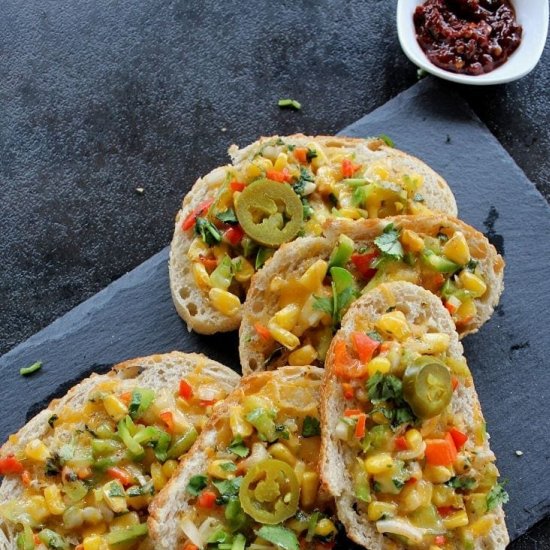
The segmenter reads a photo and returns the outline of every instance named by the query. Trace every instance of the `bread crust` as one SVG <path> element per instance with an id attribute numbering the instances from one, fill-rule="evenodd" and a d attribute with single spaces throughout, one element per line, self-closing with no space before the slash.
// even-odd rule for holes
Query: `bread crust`
<path id="1" fill-rule="evenodd" d="M 181 224 L 201 203 L 210 198 L 214 198 L 227 176 L 234 168 L 238 168 L 248 159 L 254 156 L 266 143 L 280 136 L 261 137 L 255 142 L 241 149 L 234 145 L 229 148 L 232 164 L 217 168 L 197 180 L 183 200 L 182 206 L 176 217 L 174 231 L 170 249 L 169 268 L 170 289 L 175 307 L 180 317 L 186 322 L 188 329 L 204 334 L 232 331 L 238 329 L 241 321 L 241 311 L 232 316 L 223 315 L 210 305 L 207 294 L 196 286 L 192 273 L 191 264 L 186 255 L 195 235 L 181 229 Z M 422 161 L 408 154 L 388 146 L 378 138 L 356 138 L 336 136 L 306 136 L 302 134 L 281 137 L 299 146 L 305 146 L 314 141 L 326 147 L 337 147 L 354 150 L 367 161 L 385 158 L 399 169 L 412 171 L 423 175 L 424 181 L 422 191 L 424 198 L 424 205 L 432 210 L 456 216 L 457 210 L 455 198 L 445 180 Z"/>
<path id="2" fill-rule="evenodd" d="M 137 385 L 141 385 L 152 388 L 159 388 L 164 386 L 177 387 L 178 381 L 202 364 L 205 372 L 212 376 L 230 392 L 240 382 L 240 376 L 228 367 L 210 359 L 202 354 L 175 351 L 170 353 L 154 355 L 127 360 L 114 366 L 106 375 L 93 374 L 69 390 L 65 396 L 52 400 L 48 406 L 29 421 L 0 448 L 0 456 L 2 457 L 22 451 L 28 442 L 39 437 L 46 442 L 50 428 L 48 421 L 53 414 L 60 413 L 66 405 L 77 409 L 84 405 L 91 391 L 101 383 L 111 379 L 120 379 L 122 386 L 129 390 Z M 9 476 L 3 478 L 0 488 L 0 504 L 23 495 L 24 487 L 19 477 Z M 12 525 L 0 518 L 0 550 L 16 549 L 16 532 Z"/>
<path id="3" fill-rule="evenodd" d="M 273 349 L 272 342 L 267 342 L 258 336 L 254 328 L 256 322 L 265 325 L 278 309 L 278 297 L 268 289 L 274 276 L 279 276 L 284 279 L 299 278 L 316 260 L 327 259 L 335 246 L 340 234 L 346 234 L 360 246 L 372 246 L 373 240 L 387 224 L 392 223 L 399 227 L 435 236 L 443 226 L 463 232 L 469 245 L 472 257 L 480 262 L 480 268 L 489 288 L 481 299 L 476 299 L 477 315 L 470 323 L 460 328 L 460 338 L 477 331 L 491 316 L 504 288 L 504 260 L 483 234 L 458 219 L 440 214 L 416 216 L 399 216 L 391 218 L 352 221 L 344 219 L 330 220 L 326 223 L 325 237 L 304 237 L 282 246 L 271 259 L 270 263 L 254 275 L 243 310 L 243 316 L 240 329 L 239 350 L 242 368 L 245 374 L 266 368 L 275 368 L 277 363 L 266 367 L 265 364 Z M 283 351 L 280 361 L 284 362 L 288 354 Z"/>
<path id="4" fill-rule="evenodd" d="M 357 404 L 344 398 L 341 385 L 334 374 L 333 355 L 334 339 L 327 356 L 321 403 L 322 438 L 321 455 L 321 475 L 324 486 L 335 499 L 339 518 L 345 526 L 348 537 L 357 543 L 371 550 L 382 550 L 384 538 L 364 515 L 353 511 L 357 501 L 352 490 L 353 482 L 349 471 L 354 459 L 354 453 L 333 436 L 336 426 L 345 409 L 353 407 Z M 373 322 L 387 311 L 388 307 L 397 305 L 412 326 L 417 322 L 427 322 L 434 331 L 446 333 L 450 336 L 449 355 L 457 360 L 463 357 L 463 349 L 450 316 L 437 297 L 427 290 L 407 282 L 394 282 L 382 284 L 364 295 L 352 305 L 344 317 L 338 335 L 348 342 L 360 319 L 368 319 Z M 453 394 L 451 405 L 453 412 L 463 416 L 467 434 L 473 434 L 474 419 L 483 419 L 478 396 L 472 381 L 471 385 L 461 385 Z M 500 505 L 494 512 L 496 521 L 488 536 L 476 538 L 475 549 L 504 549 L 509 541 L 503 510 Z M 483 446 L 483 452 L 491 453 L 487 437 Z"/>
<path id="5" fill-rule="evenodd" d="M 282 389 L 290 383 L 297 380 L 310 382 L 317 401 L 319 394 L 324 370 L 311 366 L 303 367 L 283 367 L 276 372 L 264 372 L 253 374 L 242 379 L 240 384 L 216 410 L 194 445 L 192 449 L 180 463 L 174 475 L 150 505 L 148 522 L 150 537 L 154 547 L 159 550 L 172 550 L 182 543 L 178 527 L 178 514 L 189 509 L 190 496 L 186 491 L 187 484 L 192 476 L 204 471 L 211 451 L 217 444 L 220 433 L 229 426 L 229 415 L 232 408 L 240 403 L 245 396 L 255 393 L 263 386 L 272 381 Z"/>

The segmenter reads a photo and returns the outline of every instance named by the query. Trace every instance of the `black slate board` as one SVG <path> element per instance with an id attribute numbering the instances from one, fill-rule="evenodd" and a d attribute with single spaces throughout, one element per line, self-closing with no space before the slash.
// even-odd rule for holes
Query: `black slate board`
<path id="1" fill-rule="evenodd" d="M 506 507 L 511 538 L 516 538 L 550 511 L 549 459 L 550 432 L 544 406 L 550 395 L 550 370 L 545 363 L 549 337 L 542 316 L 550 310 L 550 280 L 547 271 L 550 261 L 550 208 L 496 140 L 459 98 L 448 93 L 448 89 L 435 81 L 425 80 L 341 132 L 347 136 L 366 136 L 385 133 L 395 138 L 397 146 L 422 158 L 446 177 L 456 195 L 461 218 L 483 230 L 507 260 L 505 280 L 507 288 L 497 312 L 479 333 L 465 339 L 465 349 L 475 380 L 502 475 L 509 480 L 510 503 Z M 167 249 L 149 260 L 17 347 L 0 359 L 2 416 L 0 420 L 0 440 L 4 439 L 53 397 L 93 370 L 106 370 L 109 365 L 130 357 L 179 349 L 186 351 L 202 351 L 238 369 L 235 334 L 207 337 L 187 333 L 172 307 L 167 280 Z M 19 368 L 40 359 L 45 367 L 32 377 L 24 378 L 18 374 Z M 516 456 L 515 450 L 523 450 L 524 456 Z"/>

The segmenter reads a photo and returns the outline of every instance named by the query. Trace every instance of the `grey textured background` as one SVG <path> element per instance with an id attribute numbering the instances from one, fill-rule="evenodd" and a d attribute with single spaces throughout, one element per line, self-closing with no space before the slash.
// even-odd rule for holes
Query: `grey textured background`
<path id="1" fill-rule="evenodd" d="M 263 133 L 335 132 L 416 82 L 416 71 L 399 50 L 394 23 L 395 2 L 388 0 L 293 2 L 234 2 L 63 0 L 1 1 L 0 45 L 0 350 L 4 352 L 151 256 L 169 242 L 172 218 L 182 195 L 198 175 L 225 161 L 225 150 L 232 141 L 243 144 Z M 549 198 L 549 85 L 548 45 L 541 63 L 533 73 L 515 84 L 489 88 L 440 87 L 441 96 L 458 90 L 540 189 Z M 299 113 L 277 110 L 276 100 L 285 96 L 297 97 L 305 107 Z M 524 548 L 549 547 L 548 543 L 525 539 Z M 520 204 L 524 198 L 513 195 L 513 189 L 503 186 L 502 193 Z M 143 196 L 134 192 L 137 186 L 146 188 Z M 109 335 L 103 334 L 105 350 L 109 345 Z M 533 535 L 540 541 L 543 526 Z"/>

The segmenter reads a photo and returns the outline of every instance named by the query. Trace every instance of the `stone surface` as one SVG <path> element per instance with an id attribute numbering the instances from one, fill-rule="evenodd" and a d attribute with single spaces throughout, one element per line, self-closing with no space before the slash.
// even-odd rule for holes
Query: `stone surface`
<path id="1" fill-rule="evenodd" d="M 397 139 L 397 146 L 423 158 L 445 175 L 455 192 L 461 217 L 484 231 L 507 259 L 506 289 L 496 315 L 478 333 L 465 339 L 465 348 L 475 379 L 502 475 L 509 480 L 510 503 L 507 507 L 508 524 L 512 537 L 517 537 L 549 512 L 550 488 L 547 483 L 540 483 L 541 473 L 548 470 L 548 428 L 542 424 L 540 407 L 550 398 L 550 373 L 545 365 L 548 346 L 548 335 L 535 312 L 550 310 L 549 282 L 546 271 L 550 260 L 548 247 L 533 248 L 533 243 L 550 234 L 550 210 L 544 200 L 495 139 L 458 97 L 436 82 L 424 81 L 343 131 L 347 135 L 364 136 L 386 132 Z M 105 370 L 113 363 L 132 356 L 178 349 L 203 351 L 237 369 L 236 335 L 206 337 L 188 333 L 172 308 L 167 281 L 167 250 L 164 250 L 0 359 L 0 369 L 4 382 L 0 395 L 3 405 L 3 417 L 0 423 L 0 440 L 15 429 L 53 397 L 93 370 Z M 547 547 L 547 524 L 542 524 L 510 546 L 516 550 Z M 38 359 L 44 360 L 44 369 L 32 377 L 24 378 L 18 375 L 18 368 Z M 538 399 L 533 398 L 534 383 L 537 388 Z M 525 453 L 520 458 L 514 452 L 519 449 Z M 21 403 L 22 394 L 32 396 Z"/>

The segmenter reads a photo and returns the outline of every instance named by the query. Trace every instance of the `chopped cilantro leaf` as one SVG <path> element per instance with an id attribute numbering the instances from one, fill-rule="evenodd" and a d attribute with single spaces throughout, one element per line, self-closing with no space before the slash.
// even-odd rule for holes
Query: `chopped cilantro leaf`
<path id="1" fill-rule="evenodd" d="M 403 248 L 399 239 L 400 231 L 394 227 L 393 223 L 389 223 L 384 229 L 382 234 L 375 238 L 374 242 L 377 247 L 385 256 L 395 260 L 400 260 L 403 258 L 404 252 Z"/>
<path id="2" fill-rule="evenodd" d="M 388 146 L 393 148 L 395 145 L 394 141 L 388 136 L 384 134 L 380 134 L 378 137 Z"/>
<path id="3" fill-rule="evenodd" d="M 287 440 L 290 438 L 290 434 L 288 430 L 288 427 L 284 424 L 280 424 L 282 425 L 276 425 L 275 427 L 275 431 L 278 438 L 281 438 Z"/>
<path id="4" fill-rule="evenodd" d="M 250 452 L 246 445 L 245 445 L 241 436 L 236 436 L 231 442 L 228 448 L 231 452 L 242 458 L 246 457 Z"/>
<path id="5" fill-rule="evenodd" d="M 224 462 L 226 463 L 222 463 L 220 466 L 223 471 L 232 472 L 236 471 L 237 469 L 237 467 L 235 463 L 231 462 Z"/>
<path id="6" fill-rule="evenodd" d="M 455 489 L 460 489 L 469 490 L 473 488 L 475 484 L 475 479 L 469 477 L 461 476 L 453 476 L 446 484 L 446 485 Z"/>
<path id="7" fill-rule="evenodd" d="M 300 546 L 296 534 L 292 531 L 280 525 L 263 525 L 257 532 L 258 536 L 284 550 L 299 550 Z"/>
<path id="8" fill-rule="evenodd" d="M 307 150 L 306 157 L 308 162 L 309 162 L 318 156 L 318 154 L 316 150 L 308 148 Z"/>
<path id="9" fill-rule="evenodd" d="M 237 224 L 238 220 L 233 209 L 229 209 L 223 212 L 216 214 L 216 218 L 220 220 L 221 222 L 229 224 Z"/>
<path id="10" fill-rule="evenodd" d="M 302 437 L 307 438 L 320 435 L 321 431 L 320 426 L 320 422 L 316 417 L 306 416 L 303 423 L 302 430 Z"/>
<path id="11" fill-rule="evenodd" d="M 310 182 L 314 182 L 314 178 L 312 174 L 305 168 L 301 167 L 299 179 L 292 186 L 295 193 L 302 197 L 304 193 L 306 183 Z"/>
<path id="12" fill-rule="evenodd" d="M 58 415 L 54 414 L 48 419 L 48 423 L 51 428 L 55 427 L 54 426 L 55 421 L 59 419 Z"/>
<path id="13" fill-rule="evenodd" d="M 313 308 L 324 312 L 332 316 L 333 312 L 333 302 L 332 298 L 324 297 L 314 296 Z"/>
<path id="14" fill-rule="evenodd" d="M 240 476 L 229 480 L 217 481 L 213 481 L 214 486 L 217 488 L 221 495 L 226 497 L 238 495 L 239 491 L 243 478 L 244 477 Z"/>
<path id="15" fill-rule="evenodd" d="M 209 221 L 206 219 L 201 217 L 197 217 L 195 225 L 195 233 L 201 237 L 205 243 L 209 245 L 213 245 L 221 241 L 221 235 L 217 228 Z"/>
<path id="16" fill-rule="evenodd" d="M 207 477 L 203 475 L 196 475 L 191 477 L 188 484 L 186 488 L 187 492 L 194 496 L 198 496 L 203 489 L 207 486 Z"/>
<path id="17" fill-rule="evenodd" d="M 390 402 L 394 405 L 393 408 L 381 407 L 379 409 L 390 422 L 394 428 L 403 424 L 411 424 L 415 422 L 416 418 L 410 407 L 403 399 L 402 385 L 402 381 L 398 378 L 392 375 L 384 375 L 379 372 L 377 372 L 367 380 L 367 392 L 370 401 L 375 404 L 383 402 Z"/>
<path id="18" fill-rule="evenodd" d="M 506 503 L 509 501 L 509 497 L 508 493 L 504 489 L 504 483 L 496 483 L 493 487 L 489 492 L 487 496 L 487 510 L 491 511 L 495 509 L 501 505 Z"/>
<path id="19" fill-rule="evenodd" d="M 367 389 L 369 400 L 374 403 L 390 400 L 402 400 L 402 381 L 398 378 L 392 375 L 384 375 L 379 372 L 377 372 L 367 380 Z"/>
<path id="20" fill-rule="evenodd" d="M 367 333 L 367 335 L 372 339 L 378 342 L 383 342 L 383 338 L 382 337 L 377 331 L 374 330 Z"/>

